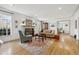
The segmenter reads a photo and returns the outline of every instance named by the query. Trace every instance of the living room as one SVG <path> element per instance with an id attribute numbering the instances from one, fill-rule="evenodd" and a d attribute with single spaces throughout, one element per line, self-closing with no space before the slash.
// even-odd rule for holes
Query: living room
<path id="1" fill-rule="evenodd" d="M 2 43 L 0 43 L 2 47 L 0 49 L 1 51 L 0 52 L 1 56 L 3 53 L 4 55 L 11 54 L 13 55 L 22 54 L 20 55 L 25 54 L 33 54 L 31 55 L 36 54 L 34 55 L 45 54 L 49 55 L 52 54 L 66 54 L 70 53 L 71 54 L 79 54 L 78 47 L 77 48 L 79 37 L 79 33 L 78 35 L 79 29 L 79 15 L 78 17 L 79 11 L 79 5 L 75 4 L 70 4 L 72 5 L 66 4 L 68 5 L 64 4 L 59 4 L 61 5 L 55 4 L 57 5 L 49 4 L 51 5 L 46 4 L 42 5 L 44 4 L 22 4 L 24 5 L 20 4 L 1 4 L 0 7 L 0 42 Z M 64 40 L 66 44 L 68 44 L 72 41 L 75 41 L 73 42 L 75 46 L 73 47 L 77 49 L 76 53 L 73 53 L 74 49 L 71 53 L 68 51 L 67 51 L 68 53 L 63 53 L 62 51 L 64 43 L 63 42 Z M 56 47 L 56 49 L 60 49 L 61 51 L 60 53 L 58 52 L 54 53 L 53 50 L 52 46 Z M 23 49 L 28 52 L 17 53 L 19 52 L 17 51 L 20 51 L 19 48 Z M 73 45 L 72 44 L 69 44 L 71 45 L 67 48 L 70 49 L 68 48 Z M 13 52 L 14 53 L 10 52 L 10 48 L 12 52 L 13 50 Z M 61 45 L 61 48 L 58 48 L 58 46 L 60 47 Z M 3 48 L 6 46 L 6 49 Z M 10 43 L 10 47 L 8 47 L 9 45 Z M 14 47 L 15 45 L 16 43 L 16 47 Z M 68 43 L 66 42 L 71 41 Z M 63 50 L 66 51 L 66 50 L 67 49 Z M 15 50 L 16 49 L 17 49 L 19 50 Z M 18 47 L 17 45 L 18 43 Z M 4 49 L 4 53 L 3 51 Z M 68 40 L 65 40 L 66 39 Z M 59 43 L 60 42 L 62 43 Z M 19 47 L 20 46 L 22 47 Z"/>

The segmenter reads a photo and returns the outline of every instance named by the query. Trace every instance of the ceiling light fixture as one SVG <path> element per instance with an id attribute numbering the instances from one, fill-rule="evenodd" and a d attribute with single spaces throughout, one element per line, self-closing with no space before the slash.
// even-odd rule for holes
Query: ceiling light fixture
<path id="1" fill-rule="evenodd" d="M 63 8 L 59 7 L 58 9 L 61 10 Z"/>

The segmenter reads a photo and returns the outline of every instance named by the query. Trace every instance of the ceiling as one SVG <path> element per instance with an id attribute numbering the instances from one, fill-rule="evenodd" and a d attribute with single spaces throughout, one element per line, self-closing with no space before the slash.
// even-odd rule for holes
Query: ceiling
<path id="1" fill-rule="evenodd" d="M 25 15 L 29 16 L 36 17 L 44 19 L 53 19 L 57 18 L 68 17 L 72 16 L 74 12 L 75 12 L 78 7 L 78 5 L 76 4 L 1 4 L 0 6 L 8 9 L 14 11 L 25 14 Z"/>

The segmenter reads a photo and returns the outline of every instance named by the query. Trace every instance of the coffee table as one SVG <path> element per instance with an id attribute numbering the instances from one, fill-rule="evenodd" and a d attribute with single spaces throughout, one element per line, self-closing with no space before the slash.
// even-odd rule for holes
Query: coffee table
<path id="1" fill-rule="evenodd" d="M 44 34 L 36 34 L 34 35 L 36 40 L 37 39 L 38 39 L 43 38 L 41 39 L 43 43 L 45 38 L 46 41 L 46 35 Z M 37 38 L 37 37 L 38 37 L 39 38 Z"/>

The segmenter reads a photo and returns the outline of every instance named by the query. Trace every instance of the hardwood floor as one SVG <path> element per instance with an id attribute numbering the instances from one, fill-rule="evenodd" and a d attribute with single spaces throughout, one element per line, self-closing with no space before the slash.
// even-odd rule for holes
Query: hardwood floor
<path id="1" fill-rule="evenodd" d="M 1 46 L 0 47 L 0 54 L 3 55 L 27 55 L 32 53 L 28 53 L 30 52 L 25 49 L 21 47 L 17 44 L 18 43 L 14 41 L 12 42 L 6 43 Z"/>
<path id="2" fill-rule="evenodd" d="M 62 35 L 63 39 L 64 39 L 64 43 L 60 41 L 59 42 L 55 42 L 47 49 L 46 50 L 44 53 L 44 54 L 49 55 L 79 55 L 79 45 L 78 41 L 74 41 L 76 40 L 71 37 L 67 35 Z M 77 43 L 76 44 L 76 42 L 77 42 Z"/>
<path id="3" fill-rule="evenodd" d="M 75 55 L 73 54 L 78 55 L 79 55 L 79 45 L 78 41 L 74 41 L 76 40 L 70 36 L 66 35 L 61 35 L 61 38 L 65 39 L 64 40 L 64 42 L 60 40 L 61 41 L 54 41 L 54 43 L 53 43 L 40 54 L 42 55 Z M 30 55 L 33 53 L 31 53 L 27 50 L 23 48 L 19 45 L 18 46 L 17 41 L 11 41 L 13 42 L 9 42 L 4 44 L 0 46 L 0 55 Z"/>

